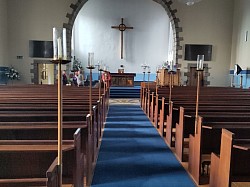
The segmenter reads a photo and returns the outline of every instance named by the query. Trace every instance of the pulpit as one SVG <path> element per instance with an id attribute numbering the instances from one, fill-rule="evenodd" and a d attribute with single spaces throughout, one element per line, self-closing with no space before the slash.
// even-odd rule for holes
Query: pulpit
<path id="1" fill-rule="evenodd" d="M 169 71 L 168 73 L 168 69 L 166 69 L 162 68 L 164 69 L 159 69 L 159 73 L 158 78 L 159 76 L 159 82 L 158 82 L 160 86 L 166 86 L 170 85 L 170 75 L 171 75 Z M 172 84 L 172 85 L 177 86 L 181 85 L 180 84 L 180 71 L 178 68 L 177 71 L 173 73 Z"/>
<path id="2" fill-rule="evenodd" d="M 134 85 L 134 77 L 137 75 L 134 73 L 111 73 L 111 86 L 118 87 L 133 87 Z"/>

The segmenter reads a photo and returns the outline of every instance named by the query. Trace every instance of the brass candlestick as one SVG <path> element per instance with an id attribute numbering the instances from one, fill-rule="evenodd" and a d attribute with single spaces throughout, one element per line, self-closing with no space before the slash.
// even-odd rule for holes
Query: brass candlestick
<path id="1" fill-rule="evenodd" d="M 144 64 L 141 65 L 141 66 L 143 70 L 143 83 L 145 83 L 145 78 L 146 68 L 150 68 L 149 67 L 146 63 Z"/>
<path id="2" fill-rule="evenodd" d="M 96 65 L 98 69 L 98 74 L 99 88 L 99 101 L 101 97 L 101 79 L 103 68 L 102 70 L 102 66 L 98 61 L 98 65 Z"/>
<path id="3" fill-rule="evenodd" d="M 199 102 L 200 88 L 200 74 L 204 71 L 202 70 L 197 70 L 197 77 L 198 75 L 197 80 L 198 78 L 197 83 L 197 88 L 196 101 L 196 105 L 195 120 L 195 133 L 197 133 L 198 127 L 197 128 L 198 120 L 198 116 Z"/>
<path id="4" fill-rule="evenodd" d="M 101 68 L 99 68 L 99 100 L 101 97 L 101 89 L 102 75 L 103 69 Z"/>
<path id="5" fill-rule="evenodd" d="M 58 100 L 58 161 L 59 179 L 59 183 L 61 187 L 62 185 L 62 150 L 62 138 L 63 140 L 62 131 L 62 120 L 63 122 L 62 113 L 62 75 L 61 66 L 62 64 L 66 64 L 70 62 L 69 60 L 64 60 L 58 59 L 60 60 L 52 60 L 52 64 L 53 63 L 58 65 Z"/>
<path id="6" fill-rule="evenodd" d="M 170 71 L 169 78 L 169 104 L 171 102 L 172 92 L 172 81 L 171 80 L 172 76 L 170 75 L 172 75 L 172 71 Z"/>
<path id="7" fill-rule="evenodd" d="M 158 93 L 159 79 L 159 74 L 160 72 L 157 68 L 156 75 L 156 96 Z"/>
<path id="8" fill-rule="evenodd" d="M 170 108 L 170 103 L 172 99 L 172 93 L 173 83 L 172 78 L 173 80 L 173 74 L 175 71 L 174 70 L 170 70 L 169 73 L 170 73 L 169 76 L 170 81 L 169 82 L 169 106 Z"/>
<path id="9" fill-rule="evenodd" d="M 150 75 L 151 71 L 150 73 L 150 67 L 148 65 L 148 73 L 147 71 L 148 75 L 148 90 L 149 92 L 149 87 Z"/>
<path id="10" fill-rule="evenodd" d="M 89 113 L 91 116 L 91 126 L 92 124 L 92 70 L 96 68 L 92 65 L 90 65 L 86 68 L 90 70 L 89 79 L 90 80 L 89 87 Z"/>
<path id="11" fill-rule="evenodd" d="M 148 104 L 147 109 L 147 113 L 149 117 L 150 110 L 149 112 L 150 101 L 149 103 L 150 99 L 150 88 L 149 90 L 150 86 L 150 82 L 149 84 L 150 79 L 150 75 L 151 71 L 150 73 L 150 68 L 148 65 L 148 73 L 147 71 L 148 75 L 148 85 L 147 83 L 148 88 L 147 93 L 148 93 L 147 96 L 148 94 L 147 101 L 147 106 Z"/>
<path id="12" fill-rule="evenodd" d="M 197 133 L 198 127 L 198 115 L 199 103 L 200 87 L 200 75 L 202 71 L 203 73 L 203 65 L 204 59 L 204 55 L 197 55 L 197 89 L 196 102 L 196 106 L 195 121 L 195 133 Z"/>

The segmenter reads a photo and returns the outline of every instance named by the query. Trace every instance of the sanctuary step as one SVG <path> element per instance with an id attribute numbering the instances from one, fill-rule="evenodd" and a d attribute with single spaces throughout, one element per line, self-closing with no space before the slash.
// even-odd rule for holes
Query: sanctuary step
<path id="1" fill-rule="evenodd" d="M 111 87 L 110 90 L 110 98 L 140 98 L 140 86 L 137 86 L 133 87 Z"/>

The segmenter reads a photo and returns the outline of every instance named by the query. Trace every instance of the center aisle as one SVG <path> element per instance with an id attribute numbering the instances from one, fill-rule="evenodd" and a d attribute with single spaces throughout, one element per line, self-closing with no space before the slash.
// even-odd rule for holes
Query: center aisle
<path id="1" fill-rule="evenodd" d="M 195 185 L 185 170 L 175 157 L 171 150 L 170 150 L 144 113 L 138 104 L 111 104 L 110 106 L 103 137 L 98 159 L 92 183 L 92 187 L 171 187 L 194 187 Z"/>

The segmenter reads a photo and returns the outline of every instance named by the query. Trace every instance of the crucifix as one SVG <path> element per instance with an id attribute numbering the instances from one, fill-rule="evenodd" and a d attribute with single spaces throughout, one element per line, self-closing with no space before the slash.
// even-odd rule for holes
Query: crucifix
<path id="1" fill-rule="evenodd" d="M 111 26 L 111 28 L 118 29 L 119 29 L 119 30 L 121 33 L 121 59 L 123 59 L 123 32 L 127 29 L 133 29 L 133 27 L 127 27 L 123 22 L 124 18 L 121 18 L 121 24 L 118 26 Z"/>

